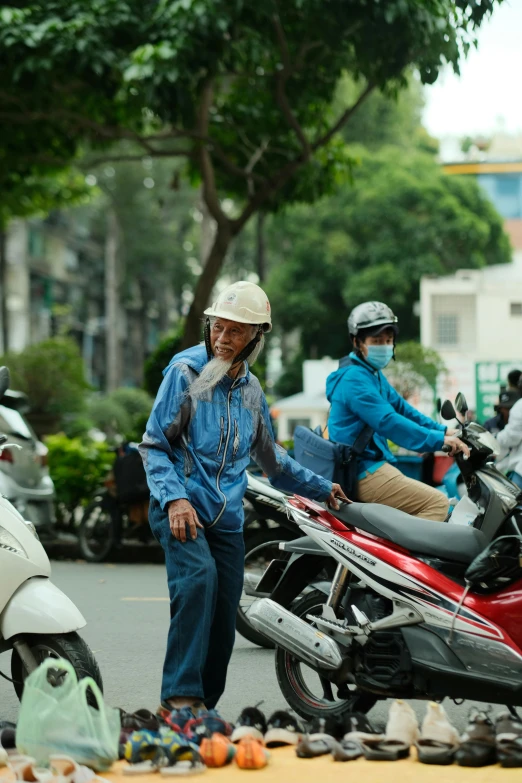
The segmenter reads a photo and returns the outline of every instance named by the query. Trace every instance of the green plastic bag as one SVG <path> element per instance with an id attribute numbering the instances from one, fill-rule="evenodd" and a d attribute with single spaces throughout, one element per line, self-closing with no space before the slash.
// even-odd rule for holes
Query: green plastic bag
<path id="1" fill-rule="evenodd" d="M 21 752 L 35 758 L 38 765 L 46 765 L 51 754 L 64 754 L 72 757 L 77 763 L 86 765 L 96 771 L 107 771 L 118 757 L 118 747 L 121 721 L 118 710 L 106 707 L 99 687 L 92 678 L 85 678 L 78 682 L 75 670 L 68 661 L 61 659 L 48 659 L 28 676 L 25 682 L 16 734 L 17 749 Z M 98 709 L 88 704 L 88 690 L 94 697 Z"/>

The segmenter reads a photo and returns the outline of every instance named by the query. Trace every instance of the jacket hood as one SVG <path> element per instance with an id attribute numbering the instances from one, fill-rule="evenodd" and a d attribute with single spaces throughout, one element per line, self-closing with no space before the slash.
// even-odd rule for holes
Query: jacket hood
<path id="1" fill-rule="evenodd" d="M 178 353 L 173 356 L 168 365 L 163 371 L 163 375 L 164 377 L 173 364 L 181 362 L 187 365 L 199 374 L 208 361 L 207 353 L 205 345 L 201 344 L 187 349 Z"/>
<path id="2" fill-rule="evenodd" d="M 339 368 L 328 376 L 326 383 L 326 396 L 329 402 L 332 403 L 332 395 L 342 375 L 344 376 L 345 368 L 351 364 L 357 364 L 371 372 L 373 371 L 366 363 L 360 360 L 354 352 L 351 352 L 350 354 L 344 357 L 339 360 Z"/>

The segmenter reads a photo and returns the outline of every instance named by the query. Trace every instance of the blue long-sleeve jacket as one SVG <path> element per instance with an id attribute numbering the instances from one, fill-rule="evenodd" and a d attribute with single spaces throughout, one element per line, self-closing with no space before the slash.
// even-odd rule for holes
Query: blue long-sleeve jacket
<path id="1" fill-rule="evenodd" d="M 185 498 L 193 505 L 202 523 L 224 531 L 235 532 L 242 529 L 243 521 L 242 501 L 247 484 L 246 469 L 252 456 L 276 488 L 320 500 L 327 499 L 333 485 L 292 460 L 285 451 L 275 444 L 266 399 L 257 378 L 250 373 L 246 364 L 244 374 L 234 381 L 227 376 L 203 398 L 192 400 L 186 390 L 208 361 L 205 346 L 197 346 L 175 355 L 166 370 L 149 419 L 140 449 L 151 493 L 164 510 L 169 501 Z"/>
<path id="2" fill-rule="evenodd" d="M 358 464 L 361 472 L 369 470 L 378 462 L 386 461 L 392 463 L 396 461 L 388 446 L 388 440 L 408 449 L 419 452 L 433 452 L 442 448 L 446 427 L 425 416 L 407 403 L 392 387 L 382 372 L 376 370 L 352 353 L 340 362 L 340 368 L 328 376 L 326 389 L 331 408 L 328 423 L 329 436 L 332 441 L 352 445 L 366 424 L 374 430 L 374 435 Z"/>

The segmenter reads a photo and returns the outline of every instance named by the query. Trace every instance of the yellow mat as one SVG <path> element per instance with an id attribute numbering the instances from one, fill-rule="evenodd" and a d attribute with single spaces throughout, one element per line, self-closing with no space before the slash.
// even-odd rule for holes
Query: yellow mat
<path id="1" fill-rule="evenodd" d="M 456 765 L 446 766 L 434 766 L 422 764 L 416 760 L 414 749 L 411 758 L 394 762 L 371 762 L 364 759 L 348 762 L 334 762 L 330 755 L 314 759 L 298 759 L 293 748 L 272 749 L 269 765 L 261 771 L 240 770 L 234 763 L 219 769 L 208 769 L 202 776 L 223 783 L 230 777 L 244 776 L 274 783 L 288 783 L 295 780 L 301 783 L 328 783 L 337 781 L 345 783 L 352 781 L 359 783 L 499 783 L 522 783 L 522 769 L 503 769 L 498 765 L 474 769 L 460 767 Z M 122 775 L 121 770 L 126 762 L 120 762 L 114 766 L 114 772 L 102 776 L 113 783 L 159 783 L 162 777 L 156 774 L 131 778 Z M 199 780 L 200 776 L 193 776 L 192 780 Z"/>
<path id="2" fill-rule="evenodd" d="M 234 763 L 219 769 L 209 769 L 200 775 L 191 776 L 190 780 L 208 779 L 223 783 L 231 777 L 245 776 L 276 783 L 288 783 L 296 779 L 300 783 L 329 783 L 354 781 L 358 783 L 443 783 L 514 783 L 522 783 L 522 769 L 504 769 L 497 765 L 474 769 L 461 767 L 457 765 L 443 766 L 432 766 L 418 763 L 413 749 L 411 758 L 394 762 L 372 762 L 361 759 L 349 762 L 334 762 L 330 756 L 326 756 L 314 759 L 297 759 L 294 748 L 282 748 L 271 751 L 271 758 L 268 766 L 262 770 L 252 771 L 239 769 Z M 104 779 L 113 783 L 159 783 L 166 779 L 157 774 L 128 777 L 121 774 L 126 762 L 117 762 L 113 767 L 113 771 L 102 775 Z M 14 775 L 6 768 L 0 768 L 0 783 L 15 783 Z"/>

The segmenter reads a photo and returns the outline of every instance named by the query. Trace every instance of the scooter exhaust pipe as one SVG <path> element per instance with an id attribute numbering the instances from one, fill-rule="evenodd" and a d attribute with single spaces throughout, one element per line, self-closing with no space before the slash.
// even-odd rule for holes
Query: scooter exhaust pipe
<path id="1" fill-rule="evenodd" d="M 289 653 L 296 655 L 299 659 L 315 668 L 336 670 L 341 667 L 343 660 L 339 646 L 333 639 L 325 635 L 272 600 L 267 598 L 256 600 L 251 606 L 247 616 L 255 628 Z"/>

